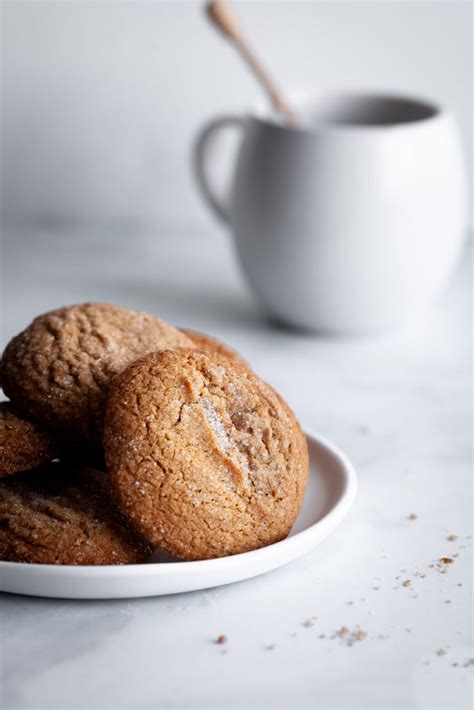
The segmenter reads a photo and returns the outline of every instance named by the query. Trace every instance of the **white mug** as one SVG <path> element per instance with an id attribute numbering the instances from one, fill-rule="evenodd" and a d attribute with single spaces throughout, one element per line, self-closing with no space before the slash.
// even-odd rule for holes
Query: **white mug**
<path id="1" fill-rule="evenodd" d="M 198 183 L 207 202 L 232 231 L 243 270 L 260 304 L 271 318 L 305 329 L 352 333 L 376 331 L 399 325 L 426 309 L 448 279 L 459 255 L 465 224 L 465 189 L 462 155 L 455 121 L 445 109 L 425 101 L 395 96 L 356 94 L 343 94 L 317 100 L 305 100 L 297 104 L 302 121 L 300 126 L 284 125 L 271 113 L 257 112 L 243 116 L 225 116 L 211 121 L 201 132 L 196 143 L 195 164 Z M 220 131 L 229 127 L 237 128 L 242 134 L 229 195 L 221 196 L 211 184 L 213 147 Z"/>

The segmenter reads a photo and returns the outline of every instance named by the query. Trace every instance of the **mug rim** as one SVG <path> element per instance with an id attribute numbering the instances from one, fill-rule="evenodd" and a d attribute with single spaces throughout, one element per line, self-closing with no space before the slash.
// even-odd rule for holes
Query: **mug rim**
<path id="1" fill-rule="evenodd" d="M 285 124 L 279 118 L 275 110 L 262 99 L 255 103 L 252 110 L 247 111 L 247 117 L 267 127 L 277 128 L 281 130 L 310 135 L 322 132 L 372 132 L 392 130 L 406 130 L 423 127 L 446 116 L 449 112 L 441 104 L 423 96 L 388 90 L 364 88 L 349 88 L 317 92 L 301 89 L 289 92 L 290 99 L 298 107 L 315 108 L 320 107 L 325 103 L 341 101 L 353 101 L 378 102 L 382 104 L 398 104 L 398 108 L 404 107 L 415 112 L 411 118 L 402 118 L 398 120 L 391 120 L 379 121 L 321 120 L 312 124 Z"/>

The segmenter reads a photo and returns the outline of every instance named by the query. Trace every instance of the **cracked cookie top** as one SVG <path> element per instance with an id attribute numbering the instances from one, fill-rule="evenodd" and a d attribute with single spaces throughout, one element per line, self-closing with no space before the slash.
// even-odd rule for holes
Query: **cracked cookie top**
<path id="1" fill-rule="evenodd" d="M 106 459 L 114 490 L 121 509 L 132 523 L 153 545 L 185 559 L 203 559 L 228 555 L 255 549 L 286 538 L 301 507 L 307 478 L 308 460 L 304 436 L 293 415 L 271 389 L 249 370 L 234 366 L 223 356 L 187 349 L 152 354 L 138 360 L 114 380 L 109 393 L 104 436 Z"/>
<path id="2" fill-rule="evenodd" d="M 11 340 L 4 352 L 0 367 L 0 378 L 5 394 L 27 415 L 63 437 L 76 441 L 101 442 L 104 408 L 109 384 L 112 378 L 123 370 L 138 357 L 153 351 L 182 347 L 192 347 L 191 341 L 172 326 L 149 314 L 105 304 L 87 303 L 54 310 L 38 317 L 22 332 Z"/>

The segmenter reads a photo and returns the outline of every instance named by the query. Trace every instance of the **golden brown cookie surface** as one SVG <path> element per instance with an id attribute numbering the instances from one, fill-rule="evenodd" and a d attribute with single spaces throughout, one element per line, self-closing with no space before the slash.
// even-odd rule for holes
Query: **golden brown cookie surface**
<path id="1" fill-rule="evenodd" d="M 188 329 L 181 329 L 179 330 L 186 335 L 195 345 L 197 349 L 212 354 L 218 354 L 223 356 L 233 363 L 248 368 L 249 366 L 243 358 L 234 350 L 222 342 L 206 334 Z"/>
<path id="2" fill-rule="evenodd" d="M 299 428 L 270 388 L 249 371 L 234 367 L 225 358 L 193 350 L 177 350 L 152 354 L 135 362 L 112 383 L 107 406 L 104 439 L 107 463 L 115 493 L 121 509 L 132 523 L 153 545 L 186 559 L 200 559 L 223 556 L 254 549 L 280 540 L 287 536 L 301 508 L 307 477 L 306 443 Z"/>
<path id="3" fill-rule="evenodd" d="M 57 462 L 49 464 L 39 469 L 7 478 L 0 482 L 0 560 L 47 564 L 94 565 L 138 563 L 144 561 L 151 553 L 151 548 L 120 514 L 110 493 L 108 478 L 104 473 L 84 468 L 73 468 Z"/>
<path id="4" fill-rule="evenodd" d="M 8 344 L 0 365 L 0 377 L 5 394 L 24 412 L 56 433 L 71 440 L 100 441 L 103 423 L 103 412 L 109 384 L 112 378 L 138 357 L 153 351 L 169 348 L 190 346 L 190 341 L 176 329 L 152 315 L 104 304 L 87 303 L 56 310 L 38 317 Z"/>
<path id="5" fill-rule="evenodd" d="M 30 469 L 50 461 L 59 455 L 59 445 L 48 432 L 17 413 L 9 402 L 0 402 L 0 477 L 5 476 Z"/>

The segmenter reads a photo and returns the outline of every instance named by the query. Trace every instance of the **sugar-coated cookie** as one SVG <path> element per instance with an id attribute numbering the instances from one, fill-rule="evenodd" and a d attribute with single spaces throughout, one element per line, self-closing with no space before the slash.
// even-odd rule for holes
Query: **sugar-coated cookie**
<path id="1" fill-rule="evenodd" d="M 46 430 L 27 419 L 14 409 L 9 402 L 0 402 L 0 477 L 6 476 L 33 468 L 52 460 L 59 455 L 59 446 L 52 436 Z"/>
<path id="2" fill-rule="evenodd" d="M 127 522 L 117 508 L 111 495 L 108 478 L 103 472 L 85 468 L 74 468 L 55 461 L 37 469 L 3 479 L 0 483 L 0 560 L 34 563 L 74 565 L 111 565 L 143 562 L 151 553 L 151 548 L 141 535 Z"/>
<path id="3" fill-rule="evenodd" d="M 152 315 L 105 304 L 87 303 L 54 310 L 38 317 L 22 332 L 11 340 L 4 352 L 0 367 L 0 379 L 5 393 L 19 409 L 36 421 L 44 425 L 54 433 L 71 440 L 101 442 L 103 415 L 108 386 L 112 378 L 137 358 L 149 352 L 170 348 L 191 346 L 191 342 L 183 333 Z"/>
<path id="4" fill-rule="evenodd" d="M 189 560 L 223 556 L 255 549 L 283 539 L 288 535 L 302 505 L 308 470 L 307 448 L 304 437 L 292 414 L 271 389 L 249 370 L 233 366 L 224 356 L 183 349 L 152 354 L 138 360 L 114 380 L 110 389 L 105 421 L 104 442 L 107 465 L 119 506 L 129 520 L 154 546 Z"/>

